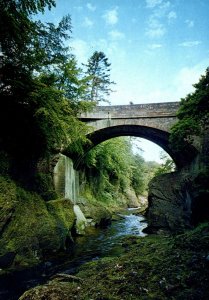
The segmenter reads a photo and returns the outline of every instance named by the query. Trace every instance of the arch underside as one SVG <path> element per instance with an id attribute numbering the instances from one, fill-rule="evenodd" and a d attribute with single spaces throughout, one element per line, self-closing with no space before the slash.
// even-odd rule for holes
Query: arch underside
<path id="1" fill-rule="evenodd" d="M 174 152 L 171 147 L 169 143 L 169 133 L 165 131 L 158 129 L 150 127 L 137 125 L 121 125 L 117 126 L 113 126 L 94 131 L 94 132 L 88 135 L 88 139 L 93 143 L 84 150 L 85 154 L 91 149 L 102 142 L 115 137 L 124 136 L 133 136 L 146 139 L 156 144 L 169 154 L 175 163 L 177 168 L 181 168 L 189 163 L 193 159 L 196 154 L 196 149 L 190 145 L 186 148 L 184 152 L 178 153 Z M 84 157 L 79 157 L 75 162 L 75 166 L 79 166 L 80 163 L 82 163 L 82 158 Z"/>

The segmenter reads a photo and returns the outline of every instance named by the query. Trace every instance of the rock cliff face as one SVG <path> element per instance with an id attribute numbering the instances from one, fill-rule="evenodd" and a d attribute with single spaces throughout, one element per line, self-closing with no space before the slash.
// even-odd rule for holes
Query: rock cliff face
<path id="1" fill-rule="evenodd" d="M 177 232 L 197 224 L 200 222 L 209 220 L 209 200 L 208 202 L 209 190 L 208 186 L 209 178 L 209 133 L 207 132 L 203 138 L 198 156 L 195 159 L 190 165 L 180 171 L 161 175 L 152 179 L 149 185 L 148 208 L 146 213 L 148 221 L 148 227 L 146 230 L 149 232 L 155 232 L 159 230 L 166 230 Z"/>
<path id="2" fill-rule="evenodd" d="M 179 231 L 185 229 L 186 227 L 190 227 L 191 221 L 191 198 L 189 190 L 189 186 L 190 182 L 189 175 L 184 173 L 178 172 L 172 172 L 174 173 L 160 175 L 160 176 L 153 178 L 149 185 L 148 208 L 146 215 L 148 220 L 148 226 L 147 231 L 151 232 L 155 232 L 159 230 Z"/>

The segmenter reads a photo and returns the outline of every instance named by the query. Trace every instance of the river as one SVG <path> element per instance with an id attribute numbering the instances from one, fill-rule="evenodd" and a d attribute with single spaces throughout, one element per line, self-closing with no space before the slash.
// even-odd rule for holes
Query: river
<path id="1" fill-rule="evenodd" d="M 123 252 L 122 241 L 124 237 L 129 235 L 142 236 L 146 235 L 141 231 L 147 226 L 145 218 L 141 215 L 134 214 L 135 209 L 129 209 L 120 214 L 118 220 L 112 222 L 112 224 L 103 229 L 99 228 L 92 228 L 86 236 L 77 237 L 73 247 L 71 247 L 69 252 L 64 255 L 53 261 L 47 262 L 42 267 L 29 272 L 18 273 L 12 276 L 9 276 L 0 282 L 0 300 L 17 300 L 19 296 L 23 294 L 25 290 L 37 285 L 45 283 L 50 277 L 58 272 L 61 273 L 74 274 L 79 266 L 84 263 L 92 260 L 96 260 L 102 257 L 109 256 L 118 256 Z"/>

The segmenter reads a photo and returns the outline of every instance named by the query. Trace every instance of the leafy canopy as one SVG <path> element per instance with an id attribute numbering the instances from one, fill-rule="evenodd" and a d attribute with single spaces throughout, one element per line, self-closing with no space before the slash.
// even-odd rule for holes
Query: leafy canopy
<path id="1" fill-rule="evenodd" d="M 132 187 L 137 195 L 142 195 L 145 191 L 146 185 L 145 176 L 146 168 L 144 160 L 140 155 L 134 155 L 132 151 L 132 145 L 129 139 L 122 137 L 113 138 L 98 145 L 89 152 L 86 157 L 86 174 L 92 177 L 97 178 L 97 184 L 94 184 L 93 189 L 95 190 L 95 194 L 99 192 L 102 193 L 108 193 L 112 195 L 117 191 L 122 193 L 126 192 L 128 188 Z"/>
<path id="2" fill-rule="evenodd" d="M 193 93 L 189 94 L 183 99 L 181 99 L 180 108 L 177 114 L 178 119 L 179 119 L 177 123 L 172 127 L 170 140 L 172 144 L 176 151 L 180 151 L 185 145 L 185 141 L 192 143 L 194 139 L 194 136 L 202 136 L 204 130 L 208 127 L 209 123 L 209 109 L 208 111 L 209 103 L 209 68 L 207 68 L 205 75 L 202 75 L 198 83 L 194 84 L 195 91 Z"/>
<path id="3" fill-rule="evenodd" d="M 31 16 L 39 12 L 44 12 L 45 7 L 51 8 L 56 5 L 54 0 L 36 0 L 32 1 L 22 0 L 0 0 L 0 43 L 3 54 L 3 60 L 0 72 L 1 76 L 0 95 L 2 100 L 0 114 L 0 147 L 17 158 L 22 157 L 36 158 L 44 155 L 49 152 L 62 151 L 70 143 L 78 141 L 78 145 L 77 150 L 82 151 L 82 145 L 86 140 L 87 127 L 77 119 L 78 112 L 90 109 L 94 103 L 86 103 L 86 96 L 88 87 L 87 82 L 82 70 L 78 68 L 76 59 L 70 52 L 68 47 L 66 47 L 66 41 L 70 38 L 72 26 L 70 16 L 64 17 L 57 26 L 51 23 L 45 24 L 39 21 L 34 21 Z"/>

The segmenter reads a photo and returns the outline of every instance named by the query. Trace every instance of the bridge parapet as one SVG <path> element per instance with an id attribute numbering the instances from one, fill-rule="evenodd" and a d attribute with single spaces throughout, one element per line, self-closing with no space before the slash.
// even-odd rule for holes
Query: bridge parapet
<path id="1" fill-rule="evenodd" d="M 176 117 L 176 114 L 179 108 L 179 102 L 166 102 L 162 103 L 137 104 L 109 106 L 99 106 L 95 107 L 93 111 L 87 113 L 83 113 L 78 117 L 84 121 L 89 121 L 105 119 L 128 119 L 145 118 Z"/>

